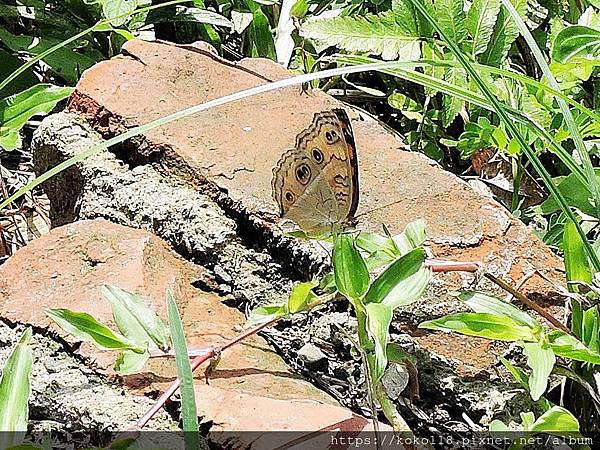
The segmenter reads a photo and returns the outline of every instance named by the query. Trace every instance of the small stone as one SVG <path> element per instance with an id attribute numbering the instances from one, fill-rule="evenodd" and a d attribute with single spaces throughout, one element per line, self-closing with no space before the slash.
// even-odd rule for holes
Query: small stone
<path id="1" fill-rule="evenodd" d="M 399 398 L 401 394 L 409 383 L 409 374 L 404 365 L 391 362 L 381 379 L 381 382 L 385 391 L 389 398 L 395 400 Z"/>
<path id="2" fill-rule="evenodd" d="M 313 344 L 307 342 L 298 352 L 298 357 L 303 361 L 306 368 L 310 370 L 324 371 L 327 368 L 328 362 L 326 355 L 320 350 L 320 348 Z"/>

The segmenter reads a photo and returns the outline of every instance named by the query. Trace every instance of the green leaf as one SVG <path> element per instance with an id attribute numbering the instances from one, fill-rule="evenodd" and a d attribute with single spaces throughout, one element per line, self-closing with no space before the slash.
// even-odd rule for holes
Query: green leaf
<path id="1" fill-rule="evenodd" d="M 574 223 L 567 219 L 564 227 L 563 236 L 563 241 L 564 261 L 566 274 L 568 282 L 579 281 L 590 284 L 592 283 L 592 271 L 584 248 L 582 239 L 577 230 Z M 577 291 L 578 288 L 572 284 L 567 286 L 571 292 Z"/>
<path id="2" fill-rule="evenodd" d="M 519 368 L 514 366 L 507 360 L 503 356 L 499 356 L 500 360 L 502 363 L 513 376 L 517 382 L 518 382 L 525 388 L 529 391 L 529 376 L 523 371 Z"/>
<path id="3" fill-rule="evenodd" d="M 497 19 L 489 46 L 485 52 L 481 55 L 480 60 L 483 64 L 490 65 L 496 67 L 500 67 L 505 64 L 507 56 L 511 46 L 519 35 L 519 29 L 506 8 L 503 4 L 499 11 L 498 19 Z M 510 0 L 522 18 L 527 18 L 527 0 Z"/>
<path id="4" fill-rule="evenodd" d="M 383 374 L 387 365 L 387 356 L 386 351 L 389 339 L 389 327 L 393 316 L 391 308 L 387 305 L 376 303 L 365 304 L 367 319 L 367 330 L 369 335 L 375 346 L 375 364 L 372 370 L 372 378 L 374 383 L 377 383 Z"/>
<path id="5" fill-rule="evenodd" d="M 559 181 L 557 187 L 560 192 L 572 207 L 575 207 L 585 214 L 596 218 L 596 210 L 591 201 L 591 192 L 587 185 L 584 185 L 574 173 L 572 173 L 561 179 L 554 181 Z M 543 215 L 548 215 L 561 209 L 557 201 L 554 196 L 550 196 L 535 210 Z M 595 169 L 596 179 L 600 183 L 600 169 Z"/>
<path id="6" fill-rule="evenodd" d="M 122 25 L 129 20 L 130 16 L 118 17 L 123 15 L 131 13 L 136 10 L 138 4 L 138 0 L 104 0 L 103 5 L 103 13 L 105 18 L 109 19 L 112 25 L 117 27 Z"/>
<path id="7" fill-rule="evenodd" d="M 243 328 L 248 328 L 255 325 L 273 320 L 273 319 L 287 315 L 287 310 L 286 305 L 266 305 L 253 309 L 250 314 Z"/>
<path id="8" fill-rule="evenodd" d="M 183 327 L 176 302 L 171 291 L 167 290 L 167 308 L 172 339 L 175 356 L 178 377 L 181 382 L 180 388 L 181 396 L 181 408 L 185 445 L 186 449 L 200 449 L 201 445 L 199 432 L 198 417 L 195 398 L 193 379 Z"/>
<path id="9" fill-rule="evenodd" d="M 313 282 L 305 282 L 297 285 L 293 288 L 288 299 L 287 305 L 288 313 L 293 314 L 302 311 L 308 310 L 308 303 L 316 297 L 312 291 L 312 289 L 318 285 Z"/>
<path id="10" fill-rule="evenodd" d="M 0 448 L 6 448 L 21 443 L 27 430 L 28 420 L 28 402 L 30 394 L 30 377 L 33 364 L 32 348 L 30 344 L 32 336 L 31 328 L 26 328 L 6 361 L 0 377 L 0 431 Z"/>
<path id="11" fill-rule="evenodd" d="M 248 30 L 250 40 L 251 39 L 253 51 L 252 52 L 252 57 L 266 57 L 275 61 L 277 58 L 276 53 L 275 44 L 269 21 L 267 17 L 258 6 L 253 12 L 253 19 Z"/>
<path id="12" fill-rule="evenodd" d="M 555 356 L 551 348 L 546 344 L 539 342 L 523 343 L 523 351 L 527 358 L 527 364 L 532 370 L 529 380 L 530 395 L 534 401 L 539 400 L 546 390 L 548 378 L 555 364 Z"/>
<path id="13" fill-rule="evenodd" d="M 362 256 L 356 247 L 354 238 L 351 234 L 344 233 L 337 235 L 332 258 L 336 284 L 338 291 L 351 300 L 359 299 L 366 291 L 369 286 L 370 278 L 366 264 Z"/>
<path id="14" fill-rule="evenodd" d="M 567 410 L 559 406 L 554 406 L 535 421 L 530 428 L 530 431 L 540 433 L 546 433 L 560 435 L 575 433 L 579 434 L 579 421 Z"/>
<path id="15" fill-rule="evenodd" d="M 434 4 L 437 13 L 437 17 L 439 24 L 450 38 L 457 42 L 461 42 L 465 39 L 467 31 L 465 24 L 466 20 L 466 17 L 464 9 L 464 0 L 435 0 Z"/>
<path id="16" fill-rule="evenodd" d="M 389 306 L 397 305 L 411 298 L 421 292 L 422 285 L 427 278 L 426 274 L 422 274 L 414 278 L 413 281 L 401 285 L 402 289 L 395 291 L 395 289 L 400 283 L 418 272 L 424 261 L 425 257 L 425 253 L 422 248 L 418 248 L 399 258 L 389 266 L 374 280 L 364 298 L 364 303 L 381 303 L 385 301 Z M 388 304 L 387 297 L 394 291 L 394 296 L 390 298 Z"/>
<path id="17" fill-rule="evenodd" d="M 74 312 L 67 309 L 46 309 L 46 314 L 64 330 L 79 339 L 86 341 L 91 342 L 99 348 L 107 350 L 124 350 L 128 349 L 140 352 L 145 351 L 145 348 L 114 332 L 91 315 L 86 313 Z"/>
<path id="18" fill-rule="evenodd" d="M 452 331 L 471 336 L 483 337 L 491 340 L 514 341 L 536 341 L 531 328 L 522 325 L 508 317 L 485 313 L 454 313 L 435 320 L 426 321 L 420 324 L 419 328 L 443 331 L 447 332 Z"/>
<path id="19" fill-rule="evenodd" d="M 426 239 L 426 222 L 422 219 L 417 219 L 407 225 L 402 233 L 393 237 L 394 243 L 396 244 L 397 248 L 401 255 L 404 255 L 417 248 L 422 246 Z"/>
<path id="20" fill-rule="evenodd" d="M 564 64 L 575 60 L 582 59 L 595 60 L 600 58 L 600 31 L 586 26 L 578 25 L 573 25 L 565 28 L 559 32 L 554 42 L 552 50 L 552 59 Z"/>
<path id="21" fill-rule="evenodd" d="M 383 236 L 379 234 L 361 231 L 356 237 L 355 242 L 357 247 L 369 253 L 383 252 L 395 259 L 395 257 L 400 256 L 396 250 L 396 246 L 392 239 L 386 236 Z"/>
<path id="22" fill-rule="evenodd" d="M 140 353 L 128 350 L 126 350 L 120 353 L 115 363 L 115 371 L 121 375 L 127 375 L 140 372 L 148 360 L 150 356 L 149 352 L 147 351 Z"/>
<path id="23" fill-rule="evenodd" d="M 455 119 L 466 103 L 456 96 L 444 95 L 443 98 L 443 108 L 442 123 L 443 127 L 448 127 Z M 444 80 L 455 85 L 467 85 L 467 78 L 463 71 L 461 70 L 449 67 L 444 71 Z"/>
<path id="24" fill-rule="evenodd" d="M 555 330 L 547 334 L 548 342 L 556 355 L 579 361 L 587 362 L 593 364 L 600 364 L 600 354 L 587 347 L 580 341 L 574 337 L 560 330 Z"/>
<path id="25" fill-rule="evenodd" d="M 520 324 L 535 328 L 540 326 L 538 322 L 515 306 L 496 297 L 480 291 L 463 291 L 458 294 L 458 298 L 465 303 L 476 312 L 481 313 L 488 313 L 508 317 Z"/>
<path id="26" fill-rule="evenodd" d="M 472 55 L 476 56 L 484 52 L 487 48 L 490 41 L 497 18 L 500 10 L 501 0 L 474 0 L 467 14 L 466 25 L 473 39 L 472 48 Z"/>
<path id="27" fill-rule="evenodd" d="M 585 311 L 583 314 L 583 318 L 582 322 L 583 326 L 582 331 L 582 340 L 588 348 L 597 353 L 600 353 L 600 320 L 598 308 L 597 306 L 593 306 Z"/>
<path id="28" fill-rule="evenodd" d="M 414 365 L 416 362 L 416 356 L 406 351 L 401 347 L 397 343 L 392 342 L 387 345 L 386 353 L 387 357 L 390 362 L 397 363 L 401 364 L 407 361 L 412 362 Z"/>
<path id="29" fill-rule="evenodd" d="M 165 349 L 169 348 L 169 332 L 166 325 L 155 312 L 144 303 L 139 296 L 130 293 L 115 286 L 107 285 L 102 287 L 102 292 L 105 298 L 110 302 L 116 324 L 123 335 L 130 340 L 144 346 L 152 341 L 158 348 Z"/>
<path id="30" fill-rule="evenodd" d="M 83 45 L 85 41 L 76 41 L 58 49 L 43 58 L 43 61 L 51 67 L 53 72 L 70 83 L 76 84 L 82 72 L 104 58 L 100 52 L 92 47 Z M 56 45 L 63 44 L 63 39 L 46 36 L 15 35 L 0 26 L 0 42 L 13 51 L 36 56 L 41 54 Z"/>
<path id="31" fill-rule="evenodd" d="M 48 84 L 39 84 L 19 93 L 0 100 L 0 147 L 10 150 L 20 145 L 19 131 L 31 117 L 37 114 L 50 112 L 56 105 L 60 101 L 67 97 L 73 92 L 73 88 L 67 87 L 59 87 Z"/>
<path id="32" fill-rule="evenodd" d="M 402 306 L 406 306 L 420 299 L 424 293 L 432 277 L 432 271 L 428 268 L 420 268 L 417 272 L 398 282 L 387 295 L 384 299 L 382 303 L 387 305 L 393 310 L 398 307 Z"/>
<path id="33" fill-rule="evenodd" d="M 307 38 L 311 38 L 328 45 L 334 45 L 351 52 L 366 52 L 376 55 L 380 55 L 385 60 L 400 59 L 415 60 L 420 57 L 420 37 L 409 23 L 391 11 L 385 11 L 378 15 L 366 14 L 357 17 L 341 16 L 326 19 L 308 20 L 302 26 L 301 35 Z"/>
<path id="34" fill-rule="evenodd" d="M 20 75 L 7 86 L 0 90 L 0 97 L 3 97 L 18 93 L 38 83 L 38 79 L 34 75 L 33 70 L 29 69 Z M 15 56 L 8 53 L 4 49 L 0 48 L 0 60 L 3 64 L 0 64 L 0 80 L 4 80 L 14 72 L 18 68 L 23 65 L 23 61 Z"/>

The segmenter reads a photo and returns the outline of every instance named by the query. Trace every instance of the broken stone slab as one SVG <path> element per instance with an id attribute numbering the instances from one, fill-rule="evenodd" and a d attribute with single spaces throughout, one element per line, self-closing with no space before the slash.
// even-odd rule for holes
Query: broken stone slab
<path id="1" fill-rule="evenodd" d="M 139 166 L 131 170 L 111 153 L 103 153 L 80 163 L 54 179 L 55 188 L 46 190 L 52 202 L 60 205 L 70 176 L 85 180 L 78 190 L 70 191 L 74 198 L 70 203 L 77 206 L 78 218 L 103 217 L 124 225 L 148 229 L 170 242 L 172 246 L 187 258 L 202 262 L 211 271 L 218 266 L 219 279 L 223 282 L 223 271 L 231 275 L 230 294 L 223 299 L 253 304 L 284 301 L 293 283 L 285 269 L 269 253 L 256 251 L 257 241 L 249 240 L 241 223 L 230 220 L 209 197 L 170 177 L 163 177 L 149 165 Z M 523 405 L 523 390 L 517 398 L 513 392 L 515 385 L 498 378 L 494 365 L 494 354 L 489 353 L 489 343 L 485 340 L 452 335 L 420 333 L 413 336 L 397 335 L 395 340 L 418 357 L 421 372 L 420 381 L 423 394 L 454 406 L 459 405 L 475 417 L 494 417 L 506 407 L 499 399 L 511 405 Z M 45 161 L 66 160 L 101 140 L 77 115 L 61 113 L 46 118 L 38 129 L 33 142 L 36 160 L 44 171 Z M 337 388 L 325 377 L 314 371 L 306 371 L 297 352 L 288 343 L 299 339 L 303 341 L 312 328 L 322 341 L 340 342 L 338 327 L 328 323 L 329 316 L 305 317 L 306 324 L 266 334 L 291 361 L 294 367 L 348 406 L 355 403 L 345 387 L 349 383 L 343 378 Z M 457 350 L 456 343 L 466 340 L 473 349 L 484 348 L 488 359 L 472 361 L 474 353 L 458 352 L 455 360 L 442 355 Z M 223 289 L 206 272 L 194 285 L 218 291 Z M 333 312 L 330 318 L 351 332 L 351 321 Z M 452 388 L 456 395 L 438 383 L 440 378 L 453 378 Z M 429 348 L 418 343 L 429 336 L 437 338 Z M 345 371 L 342 367 L 332 366 L 331 370 L 336 378 Z M 413 310 L 432 307 L 425 302 L 413 305 Z M 493 395 L 493 401 L 486 409 L 486 399 Z M 364 394 L 364 387 L 354 386 L 354 390 Z M 209 236 L 224 236 L 217 240 Z M 211 225 L 220 231 L 211 230 Z M 496 354 L 502 353 L 500 346 Z"/>
<path id="2" fill-rule="evenodd" d="M 0 332 L 11 334 L 11 342 L 16 341 L 15 333 L 25 325 L 41 330 L 36 336 L 41 350 L 35 364 L 33 380 L 34 391 L 41 393 L 34 401 L 42 416 L 62 424 L 62 431 L 94 432 L 96 428 L 118 431 L 129 430 L 153 402 L 149 399 L 125 393 L 105 375 L 115 376 L 110 367 L 115 363 L 116 352 L 102 352 L 86 344 L 79 346 L 80 342 L 49 321 L 44 312 L 48 308 L 64 307 L 89 314 L 116 330 L 108 301 L 102 298 L 100 288 L 106 284 L 112 284 L 141 295 L 165 319 L 165 291 L 171 289 L 177 298 L 190 348 L 219 346 L 238 334 L 245 319 L 237 310 L 224 305 L 218 296 L 195 288 L 192 283 L 206 276 L 206 270 L 177 256 L 157 237 L 143 230 L 128 228 L 98 219 L 58 227 L 19 251 L 0 267 L 0 319 L 17 325 L 14 331 L 0 321 Z M 218 424 L 215 430 L 315 430 L 354 420 L 356 416 L 292 371 L 261 337 L 254 335 L 224 352 L 220 364 L 206 385 L 202 374 L 197 374 L 196 387 L 199 415 L 208 421 Z M 143 373 L 124 378 L 130 392 L 155 392 L 166 388 L 166 382 L 176 379 L 174 360 L 150 359 Z M 155 430 L 175 429 L 174 422 L 162 413 L 148 426 Z M 360 418 L 356 431 L 369 429 L 366 419 Z M 293 418 L 287 429 L 282 423 Z"/>
<path id="3" fill-rule="evenodd" d="M 154 130 L 103 155 L 80 163 L 45 187 L 53 206 L 52 221 L 104 217 L 124 225 L 146 228 L 164 238 L 185 257 L 202 263 L 218 280 L 205 285 L 236 303 L 249 306 L 283 301 L 294 282 L 318 271 L 324 261 L 317 247 L 284 238 L 274 223 L 275 204 L 270 197 L 271 170 L 284 149 L 291 147 L 297 133 L 309 124 L 315 112 L 342 104 L 316 90 L 303 95 L 299 88 L 288 88 L 216 108 Z M 493 273 L 515 283 L 535 268 L 558 281 L 560 261 L 521 223 L 511 218 L 502 207 L 472 191 L 463 181 L 441 169 L 421 154 L 400 151 L 401 141 L 363 113 L 350 112 L 359 149 L 361 184 L 360 229 L 378 230 L 383 220 L 396 232 L 419 216 L 427 219 L 431 250 L 437 258 L 482 261 Z M 38 173 L 78 153 L 99 140 L 80 120 L 84 119 L 105 137 L 180 109 L 265 82 L 262 78 L 243 69 L 249 67 L 274 80 L 289 74 L 267 61 L 246 60 L 237 68 L 204 54 L 171 45 L 133 41 L 126 44 L 127 53 L 86 71 L 68 107 L 73 114 L 59 114 L 46 119 L 37 133 L 33 143 Z M 445 395 L 451 405 L 480 405 L 489 396 L 499 394 L 507 403 L 522 402 L 501 393 L 514 387 L 496 374 L 497 355 L 506 352 L 505 346 L 491 346 L 487 340 L 414 330 L 421 321 L 464 309 L 463 305 L 447 293 L 469 285 L 473 275 L 454 274 L 437 275 L 423 300 L 399 311 L 395 318 L 396 338 L 423 357 L 423 390 L 435 398 Z M 553 307 L 551 291 L 537 277 L 530 277 L 523 289 Z M 440 376 L 452 376 L 457 398 L 439 385 Z M 473 416 L 489 417 L 502 409 L 496 401 L 490 410 L 477 409 Z M 293 361 L 298 356 L 273 334 L 274 343 Z M 211 231 L 212 226 L 225 228 L 223 233 Z"/>

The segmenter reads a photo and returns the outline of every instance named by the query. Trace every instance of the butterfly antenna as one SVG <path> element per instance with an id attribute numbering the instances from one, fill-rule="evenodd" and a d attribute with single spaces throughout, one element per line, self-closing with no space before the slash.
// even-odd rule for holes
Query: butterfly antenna
<path id="1" fill-rule="evenodd" d="M 359 214 L 353 218 L 358 219 L 368 214 L 393 206 L 402 202 L 404 200 L 398 200 L 379 207 L 373 208 L 367 211 L 363 212 Z"/>

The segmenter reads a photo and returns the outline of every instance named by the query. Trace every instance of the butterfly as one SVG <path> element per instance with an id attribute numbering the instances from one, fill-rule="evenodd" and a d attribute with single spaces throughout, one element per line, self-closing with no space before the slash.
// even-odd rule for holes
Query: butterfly
<path id="1" fill-rule="evenodd" d="M 356 146 L 349 117 L 343 109 L 333 109 L 315 114 L 311 125 L 297 135 L 295 147 L 284 152 L 273 171 L 272 188 L 273 197 L 279 207 L 280 216 L 293 221 L 308 235 L 320 235 L 342 231 L 352 225 L 359 201 L 359 176 Z"/>

